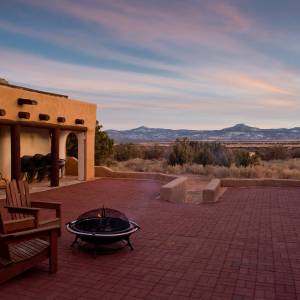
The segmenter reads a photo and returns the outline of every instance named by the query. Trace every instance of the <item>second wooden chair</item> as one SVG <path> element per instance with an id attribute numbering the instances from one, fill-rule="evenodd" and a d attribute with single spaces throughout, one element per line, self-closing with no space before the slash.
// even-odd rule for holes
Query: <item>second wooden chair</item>
<path id="1" fill-rule="evenodd" d="M 32 212 L 35 211 L 35 222 L 37 222 L 37 227 L 41 227 L 57 225 L 61 226 L 61 203 L 55 202 L 33 201 L 30 200 L 29 187 L 27 181 L 17 181 L 13 180 L 7 183 L 6 188 L 6 206 L 9 210 L 12 215 L 13 220 L 26 218 L 26 215 L 28 218 L 28 212 Z M 39 213 L 39 209 L 46 209 L 55 210 L 55 217 L 48 218 L 42 219 Z M 20 209 L 21 207 L 24 213 L 20 213 Z"/>

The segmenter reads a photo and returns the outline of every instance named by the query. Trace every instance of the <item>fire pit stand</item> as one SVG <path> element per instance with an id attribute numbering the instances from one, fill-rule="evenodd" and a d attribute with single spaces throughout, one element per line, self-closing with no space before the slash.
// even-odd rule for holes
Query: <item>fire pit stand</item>
<path id="1" fill-rule="evenodd" d="M 99 246 L 107 245 L 119 242 L 126 242 L 125 246 L 129 246 L 132 251 L 133 247 L 130 241 L 130 236 L 141 228 L 136 223 L 130 220 L 122 213 L 113 209 L 103 207 L 103 208 L 91 210 L 79 216 L 77 220 L 67 223 L 66 228 L 70 233 L 75 234 L 75 238 L 71 246 L 72 248 L 75 244 L 79 244 L 79 240 L 80 240 L 94 247 L 94 254 Z"/>

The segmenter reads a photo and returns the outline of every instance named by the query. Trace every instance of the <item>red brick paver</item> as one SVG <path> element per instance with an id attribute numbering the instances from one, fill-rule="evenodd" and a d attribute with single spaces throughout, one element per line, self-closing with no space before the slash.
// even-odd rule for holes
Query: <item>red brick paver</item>
<path id="1" fill-rule="evenodd" d="M 64 223 L 74 219 L 82 212 L 104 205 L 121 210 L 141 225 L 142 229 L 131 238 L 135 249 L 131 252 L 128 248 L 109 254 L 105 254 L 94 257 L 88 253 L 69 248 L 73 238 L 65 229 L 59 243 L 59 272 L 54 275 L 47 274 L 47 264 L 42 264 L 5 284 L 0 287 L 0 300 L 9 299 L 191 299 L 296 299 L 300 299 L 300 188 L 267 188 L 229 189 L 223 196 L 220 202 L 212 205 L 177 204 L 163 202 L 158 199 L 160 185 L 153 181 L 123 180 L 103 179 L 32 195 L 34 199 L 54 200 L 63 202 Z"/>

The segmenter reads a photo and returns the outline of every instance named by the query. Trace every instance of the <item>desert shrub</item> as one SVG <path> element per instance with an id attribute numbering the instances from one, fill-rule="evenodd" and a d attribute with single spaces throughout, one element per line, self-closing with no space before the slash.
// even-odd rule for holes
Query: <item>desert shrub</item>
<path id="1" fill-rule="evenodd" d="M 115 145 L 114 150 L 114 159 L 118 161 L 124 161 L 135 158 L 141 158 L 142 156 L 142 154 L 138 146 L 132 143 L 125 143 L 123 144 Z"/>
<path id="2" fill-rule="evenodd" d="M 263 161 L 258 165 L 250 165 L 246 167 L 241 166 L 239 167 L 232 163 L 230 167 L 213 165 L 208 165 L 204 166 L 200 164 L 193 163 L 189 163 L 181 165 L 169 165 L 167 160 L 145 160 L 136 158 L 128 161 L 114 162 L 112 163 L 111 168 L 115 170 L 130 171 L 128 170 L 146 172 L 160 172 L 172 174 L 191 174 L 200 176 L 206 179 L 209 179 L 214 177 L 219 178 L 224 178 L 228 177 L 237 178 L 273 178 L 300 179 L 300 160 L 295 159 L 291 160 L 277 161 Z"/>
<path id="3" fill-rule="evenodd" d="M 230 166 L 232 162 L 232 153 L 223 145 L 219 143 L 211 143 L 214 160 L 214 165 L 230 167 Z"/>
<path id="4" fill-rule="evenodd" d="M 169 156 L 169 161 L 168 159 L 170 165 L 181 165 L 189 163 L 192 164 L 200 164 L 204 166 L 211 165 L 230 166 L 231 162 L 231 154 L 229 150 L 219 143 L 213 142 L 204 142 L 190 141 L 186 139 L 177 139 Z"/>
<path id="5" fill-rule="evenodd" d="M 205 167 L 202 165 L 197 164 L 193 163 L 195 164 L 189 164 L 185 166 L 185 172 L 188 173 L 198 175 L 205 175 L 206 173 Z"/>
<path id="6" fill-rule="evenodd" d="M 213 163 L 213 158 L 212 153 L 208 150 L 210 149 L 205 148 L 203 149 L 198 151 L 194 154 L 193 158 L 193 162 L 205 166 Z"/>
<path id="7" fill-rule="evenodd" d="M 181 165 L 191 162 L 192 156 L 192 149 L 190 145 L 190 141 L 186 138 L 182 139 L 176 139 L 176 141 L 169 156 L 169 164 L 173 166 L 178 164 Z"/>
<path id="8" fill-rule="evenodd" d="M 239 166 L 245 167 L 255 165 L 258 163 L 258 157 L 256 154 L 252 155 L 247 151 L 243 150 L 240 150 L 235 153 L 235 162 L 236 166 L 241 167 Z"/>
<path id="9" fill-rule="evenodd" d="M 215 177 L 219 178 L 223 178 L 230 177 L 230 168 L 222 166 L 219 166 L 215 168 L 214 173 Z"/>
<path id="10" fill-rule="evenodd" d="M 162 147 L 157 144 L 154 144 L 156 145 L 146 147 L 143 152 L 143 158 L 147 160 L 153 160 L 162 159 L 164 156 L 164 151 L 163 147 Z"/>
<path id="11" fill-rule="evenodd" d="M 290 154 L 291 158 L 300 158 L 300 149 L 298 148 L 293 148 L 295 149 L 291 149 Z"/>
<path id="12" fill-rule="evenodd" d="M 258 150 L 258 154 L 262 160 L 268 161 L 273 160 L 283 160 L 289 158 L 289 154 L 286 147 L 280 146 L 272 146 L 274 147 L 263 148 L 265 149 Z"/>

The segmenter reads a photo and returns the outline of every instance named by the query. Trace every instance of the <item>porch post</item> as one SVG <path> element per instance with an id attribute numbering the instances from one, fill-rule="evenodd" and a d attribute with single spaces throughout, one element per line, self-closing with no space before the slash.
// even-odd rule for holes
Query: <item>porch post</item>
<path id="1" fill-rule="evenodd" d="M 52 187 L 59 186 L 59 162 L 58 164 L 59 156 L 59 138 L 60 132 L 59 128 L 55 128 L 50 132 L 52 133 L 51 138 L 51 178 L 50 183 Z"/>
<path id="2" fill-rule="evenodd" d="M 83 132 L 77 134 L 78 144 L 78 180 L 85 180 L 85 158 L 85 133 Z"/>
<path id="3" fill-rule="evenodd" d="M 20 125 L 12 125 L 11 128 L 11 179 L 20 180 L 21 178 L 21 168 L 20 149 Z"/>

